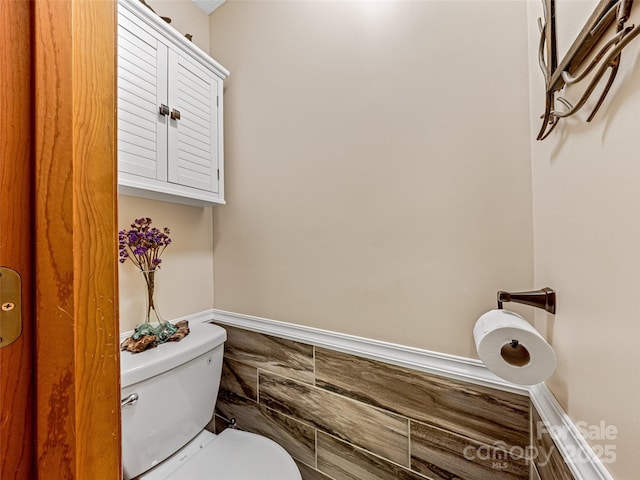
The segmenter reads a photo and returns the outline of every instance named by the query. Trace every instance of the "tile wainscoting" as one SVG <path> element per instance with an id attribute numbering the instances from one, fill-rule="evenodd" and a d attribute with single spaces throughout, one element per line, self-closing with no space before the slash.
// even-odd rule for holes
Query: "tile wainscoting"
<path id="1" fill-rule="evenodd" d="M 524 456 L 514 456 L 508 452 L 523 452 L 530 441 L 529 396 L 430 374 L 308 344 L 224 325 L 228 334 L 220 393 L 217 403 L 215 429 L 224 428 L 231 418 L 235 418 L 239 428 L 264 435 L 280 443 L 299 464 L 304 480 L 323 479 L 366 479 L 445 480 L 452 479 L 475 480 L 486 479 L 523 480 L 529 478 L 529 466 Z"/>
<path id="2" fill-rule="evenodd" d="M 216 310 L 191 315 L 189 321 L 212 321 L 224 327 L 228 333 L 220 392 L 215 416 L 207 428 L 218 432 L 227 427 L 229 418 L 236 418 L 239 428 L 267 436 L 282 445 L 296 460 L 304 480 L 454 480 L 513 479 L 552 480 L 614 480 L 544 384 L 522 387 L 502 381 L 489 372 L 479 361 L 419 350 L 266 319 Z M 519 453 L 528 446 L 534 461 L 528 462 Z"/>

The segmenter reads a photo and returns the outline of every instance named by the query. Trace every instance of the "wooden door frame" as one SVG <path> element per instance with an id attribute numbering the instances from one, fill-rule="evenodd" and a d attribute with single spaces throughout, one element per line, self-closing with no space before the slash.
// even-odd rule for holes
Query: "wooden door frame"
<path id="1" fill-rule="evenodd" d="M 6 344 L 0 351 L 0 478 L 14 480 L 30 480 L 35 477 L 34 430 L 35 423 L 32 412 L 35 403 L 33 399 L 35 388 L 33 376 L 33 258 L 29 246 L 32 242 L 32 209 L 33 145 L 30 137 L 33 127 L 33 111 L 31 45 L 31 8 L 26 2 L 0 2 L 0 102 L 0 225 L 0 265 L 18 272 L 21 280 L 21 314 L 22 324 L 20 336 L 11 343 L 5 338 Z M 15 302 L 16 299 L 3 298 L 2 302 Z"/>
<path id="2" fill-rule="evenodd" d="M 121 478 L 118 295 L 117 271 L 116 101 L 116 0 L 35 0 L 32 5 L 35 116 L 33 136 L 35 148 L 34 209 L 35 241 L 35 281 L 36 455 L 38 480 L 85 479 L 108 480 Z"/>

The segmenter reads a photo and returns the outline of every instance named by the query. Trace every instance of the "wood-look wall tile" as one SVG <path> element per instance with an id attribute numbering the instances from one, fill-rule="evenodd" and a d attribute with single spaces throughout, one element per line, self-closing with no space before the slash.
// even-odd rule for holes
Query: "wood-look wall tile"
<path id="1" fill-rule="evenodd" d="M 527 446 L 529 441 L 529 397 L 438 376 L 318 347 L 316 351 L 316 385 L 348 397 L 430 424 L 452 431 L 484 443 L 492 444 L 498 441 L 503 441 L 510 445 Z"/>
<path id="2" fill-rule="evenodd" d="M 258 375 L 256 367 L 237 361 L 226 356 L 224 357 L 220 389 L 247 398 L 257 401 L 257 391 Z"/>
<path id="3" fill-rule="evenodd" d="M 296 463 L 301 474 L 303 480 L 336 480 L 332 478 L 305 464 L 300 462 L 296 462 Z"/>
<path id="4" fill-rule="evenodd" d="M 532 405 L 532 445 L 535 445 L 533 462 L 536 467 L 541 480 L 574 480 L 574 477 L 562 456 L 554 441 L 544 426 L 540 416 Z"/>
<path id="5" fill-rule="evenodd" d="M 317 448 L 318 470 L 337 480 L 399 480 L 426 480 L 423 476 L 390 462 L 331 436 L 318 432 L 318 444 Z"/>
<path id="6" fill-rule="evenodd" d="M 225 325 L 219 325 L 227 331 L 227 340 L 225 344 L 225 355 L 230 358 L 255 367 L 263 369 L 308 383 L 314 383 L 313 346 L 304 343 L 293 341 Z"/>
<path id="7" fill-rule="evenodd" d="M 540 476 L 534 463 L 532 461 L 531 465 L 530 480 L 541 480 Z"/>
<path id="8" fill-rule="evenodd" d="M 221 432 L 228 427 L 228 420 L 222 417 L 217 414 L 216 413 L 212 419 L 206 427 L 207 430 L 213 433 L 217 434 Z"/>
<path id="9" fill-rule="evenodd" d="M 525 458 L 515 456 L 524 454 L 524 450 L 520 451 L 508 452 L 432 426 L 411 421 L 411 468 L 435 480 L 449 480 L 453 478 L 468 480 L 529 480 L 529 465 Z"/>
<path id="10" fill-rule="evenodd" d="M 266 372 L 259 371 L 259 403 L 267 406 L 348 442 L 359 446 L 376 454 L 405 466 L 409 465 L 408 444 L 408 420 L 392 413 L 380 410 L 363 403 L 293 380 Z"/>
<path id="11" fill-rule="evenodd" d="M 255 402 L 238 396 L 228 392 L 221 392 L 216 407 L 216 414 L 227 420 L 236 418 L 238 428 L 270 438 L 287 450 L 292 457 L 310 465 L 315 465 L 315 430 L 309 426 L 287 417 L 273 410 L 259 405 Z"/>

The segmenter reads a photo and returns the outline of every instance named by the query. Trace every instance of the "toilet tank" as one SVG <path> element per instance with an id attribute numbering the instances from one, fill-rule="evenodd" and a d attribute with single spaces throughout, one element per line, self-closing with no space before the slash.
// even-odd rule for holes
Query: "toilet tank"
<path id="1" fill-rule="evenodd" d="M 190 324 L 190 334 L 178 342 L 168 342 L 140 353 L 121 352 L 121 396 L 123 403 L 129 398 L 131 402 L 122 406 L 122 448 L 124 479 L 130 479 L 155 466 L 178 450 L 204 429 L 212 417 L 220 381 L 223 357 L 223 346 L 227 332 L 219 326 L 207 323 Z"/>

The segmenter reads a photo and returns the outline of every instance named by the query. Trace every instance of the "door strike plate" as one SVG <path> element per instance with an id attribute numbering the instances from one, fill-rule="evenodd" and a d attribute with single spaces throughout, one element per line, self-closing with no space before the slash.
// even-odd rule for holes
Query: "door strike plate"
<path id="1" fill-rule="evenodd" d="M 0 267 L 0 348 L 9 345 L 20 337 L 22 330 L 21 305 L 21 277 L 16 271 L 6 267 Z"/>

